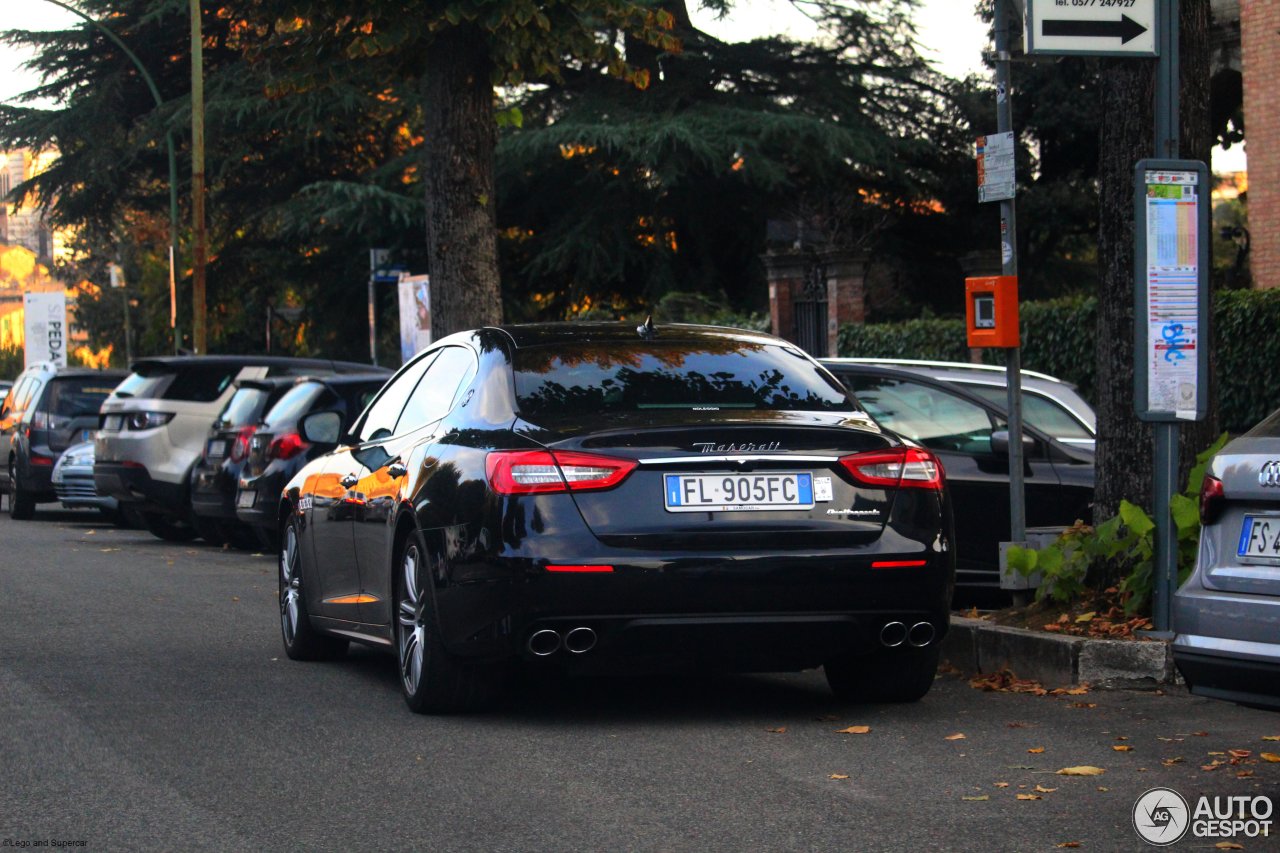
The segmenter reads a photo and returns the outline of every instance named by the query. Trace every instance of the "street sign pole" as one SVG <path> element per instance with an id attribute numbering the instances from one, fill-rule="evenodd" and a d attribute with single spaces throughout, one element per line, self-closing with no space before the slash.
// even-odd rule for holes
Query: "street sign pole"
<path id="1" fill-rule="evenodd" d="M 1022 429 L 1021 362 L 1020 347 L 1012 347 L 1005 350 L 1007 357 L 1007 390 L 1009 450 L 1010 516 L 1010 536 L 1013 543 L 1023 543 L 1026 538 L 1024 464 Z M 997 97 L 997 123 L 999 133 L 1011 133 L 1013 129 L 1011 104 L 1010 39 L 1009 29 L 1014 14 L 1009 0 L 996 0 L 995 15 L 995 70 Z M 1000 201 L 1002 273 L 1006 276 L 1017 276 L 1017 233 L 1015 199 L 1007 198 Z"/>
<path id="2" fill-rule="evenodd" d="M 1178 476 L 1178 423 L 1170 421 L 1158 421 L 1153 424 L 1154 440 L 1153 478 L 1155 529 L 1153 609 L 1153 624 L 1157 632 L 1172 632 L 1172 605 L 1177 583 L 1177 538 L 1169 507 Z M 1155 103 L 1155 154 L 1157 158 L 1174 159 L 1179 156 L 1179 79 L 1178 0 L 1156 3 L 1158 51 Z M 1208 340 L 1201 329 L 1200 346 L 1207 346 Z M 1209 234 L 1201 234 L 1199 239 L 1207 241 Z M 1209 187 L 1200 187 L 1200 193 L 1207 193 Z"/>

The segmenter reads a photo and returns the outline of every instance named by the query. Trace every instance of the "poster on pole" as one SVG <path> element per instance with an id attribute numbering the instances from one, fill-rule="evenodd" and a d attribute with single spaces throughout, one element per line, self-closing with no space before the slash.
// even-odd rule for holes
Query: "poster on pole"
<path id="1" fill-rule="evenodd" d="M 1136 337 L 1135 406 L 1139 418 L 1150 421 L 1199 421 L 1208 415 L 1208 305 L 1210 228 L 1209 224 L 1210 192 L 1207 167 L 1200 161 L 1146 160 L 1139 162 L 1135 176 L 1135 330 Z"/>
<path id="2" fill-rule="evenodd" d="M 1013 199 L 1016 194 L 1015 160 L 1016 148 L 1015 134 L 1011 132 L 984 135 L 977 138 L 975 148 L 978 178 L 979 203 Z"/>
<path id="3" fill-rule="evenodd" d="M 401 276 L 398 285 L 398 290 L 400 317 L 400 332 L 402 363 L 407 361 L 431 343 L 431 313 L 429 276 L 425 275 Z"/>
<path id="4" fill-rule="evenodd" d="M 28 292 L 24 294 L 24 322 L 25 366 L 38 362 L 51 362 L 61 367 L 67 366 L 67 310 L 65 293 L 61 290 L 52 292 Z"/>

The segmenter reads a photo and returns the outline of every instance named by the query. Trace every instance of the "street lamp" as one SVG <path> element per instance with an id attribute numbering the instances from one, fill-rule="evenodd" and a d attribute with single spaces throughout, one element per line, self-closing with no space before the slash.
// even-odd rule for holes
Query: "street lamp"
<path id="1" fill-rule="evenodd" d="M 169 276 L 171 311 L 171 328 L 174 332 L 174 344 L 176 352 L 180 343 L 176 325 L 176 283 L 175 272 L 177 237 L 177 176 L 175 148 L 171 129 L 165 132 L 168 156 L 170 216 L 169 235 Z M 103 32 L 132 61 L 147 85 L 157 107 L 163 106 L 164 102 L 153 79 L 135 53 L 108 27 L 76 8 L 60 0 L 45 0 L 83 19 Z"/>

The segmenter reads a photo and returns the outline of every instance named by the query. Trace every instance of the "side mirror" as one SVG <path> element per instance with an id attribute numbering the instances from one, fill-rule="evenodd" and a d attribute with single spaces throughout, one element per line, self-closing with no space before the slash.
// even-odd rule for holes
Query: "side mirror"
<path id="1" fill-rule="evenodd" d="M 343 418 L 340 413 L 329 411 L 311 413 L 303 417 L 299 423 L 299 433 L 303 440 L 315 445 L 331 447 L 335 447 L 342 442 L 343 434 Z"/>
<path id="2" fill-rule="evenodd" d="M 1010 438 L 1008 430 L 999 430 L 991 433 L 991 445 L 993 453 L 1002 457 L 1008 457 L 1010 446 L 1009 442 Z M 1034 451 L 1036 447 L 1036 439 L 1023 432 L 1022 439 L 1024 458 L 1029 453 Z"/>

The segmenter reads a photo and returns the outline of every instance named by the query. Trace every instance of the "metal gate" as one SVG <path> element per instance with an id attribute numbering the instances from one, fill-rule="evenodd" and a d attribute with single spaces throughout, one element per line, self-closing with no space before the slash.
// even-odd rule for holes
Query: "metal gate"
<path id="1" fill-rule="evenodd" d="M 793 302 L 794 340 L 801 348 L 815 358 L 828 357 L 828 296 L 826 266 L 812 257 L 806 260 L 801 286 L 795 293 Z"/>

